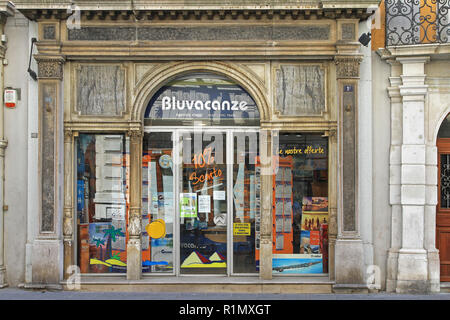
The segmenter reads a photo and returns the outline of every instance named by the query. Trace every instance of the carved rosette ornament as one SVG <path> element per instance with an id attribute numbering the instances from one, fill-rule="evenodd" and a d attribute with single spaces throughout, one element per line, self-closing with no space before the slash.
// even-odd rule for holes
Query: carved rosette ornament
<path id="1" fill-rule="evenodd" d="M 337 79 L 344 78 L 359 78 L 359 67 L 362 60 L 363 59 L 359 56 L 344 56 L 340 57 L 335 57 L 336 71 L 336 73 Z"/>
<path id="2" fill-rule="evenodd" d="M 60 56 L 56 56 L 48 57 L 49 56 L 36 55 L 35 58 L 37 62 L 38 66 L 38 79 L 55 79 L 62 80 L 63 76 L 63 65 L 65 61 L 64 57 Z"/>

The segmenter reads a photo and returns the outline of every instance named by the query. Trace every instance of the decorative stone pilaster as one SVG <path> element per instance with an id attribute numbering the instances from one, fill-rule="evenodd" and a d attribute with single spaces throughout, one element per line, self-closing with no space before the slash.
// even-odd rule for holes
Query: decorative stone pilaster
<path id="1" fill-rule="evenodd" d="M 63 272 L 61 264 L 63 251 L 62 228 L 67 240 L 72 232 L 72 228 L 62 215 L 68 216 L 72 214 L 68 212 L 72 204 L 65 197 L 63 205 L 61 191 L 57 184 L 63 173 L 58 170 L 62 165 L 62 152 L 59 148 L 59 143 L 63 138 L 61 118 L 62 109 L 61 93 L 63 73 L 62 69 L 65 58 L 61 56 L 38 55 L 34 56 L 38 64 L 39 124 L 39 170 L 40 204 L 36 211 L 39 223 L 33 243 L 31 262 L 32 266 L 32 287 L 60 287 L 59 283 L 63 276 Z M 69 154 L 67 142 L 68 135 L 66 134 L 64 148 Z M 68 167 L 63 170 L 72 170 Z M 65 183 L 70 184 L 66 179 Z M 64 223 L 63 228 L 60 227 Z"/>
<path id="2" fill-rule="evenodd" d="M 68 275 L 67 273 L 70 266 L 74 264 L 73 257 L 73 224 L 74 226 L 73 215 L 73 176 L 73 140 L 74 134 L 72 130 L 65 129 L 64 134 L 64 160 L 64 196 L 63 219 L 63 233 L 64 255 L 64 279 L 67 279 Z"/>
<path id="3" fill-rule="evenodd" d="M 400 169 L 400 180 L 401 184 L 400 193 L 401 217 L 401 247 L 398 251 L 398 257 L 396 289 L 396 293 L 404 293 L 425 292 L 429 291 L 428 262 L 427 251 L 424 246 L 425 224 L 425 209 L 427 201 L 426 174 L 425 103 L 425 98 L 427 94 L 427 88 L 424 71 L 426 62 L 429 61 L 429 57 L 417 57 L 403 57 L 396 60 L 402 64 L 402 84 L 398 86 L 402 100 L 402 127 Z"/>
<path id="4" fill-rule="evenodd" d="M 329 255 L 328 259 L 329 267 L 329 276 L 331 281 L 335 281 L 335 249 L 338 230 L 337 203 L 337 191 L 335 187 L 330 187 L 328 196 L 329 200 L 329 230 L 328 234 L 329 244 Z M 329 181 L 338 181 L 338 172 L 337 168 L 334 164 L 338 163 L 338 158 L 337 129 L 332 129 L 327 132 L 329 139 Z"/>
<path id="5" fill-rule="evenodd" d="M 130 162 L 129 185 L 129 197 L 130 201 L 128 219 L 128 233 L 129 237 L 127 245 L 127 280 L 138 280 L 141 278 L 142 270 L 141 234 L 141 222 L 142 218 L 141 205 L 141 183 L 142 139 L 143 135 L 141 130 L 129 130 L 127 134 L 130 140 Z"/>
<path id="6" fill-rule="evenodd" d="M 386 292 L 395 292 L 397 281 L 398 259 L 398 252 L 401 247 L 401 203 L 400 199 L 401 189 L 401 155 L 402 133 L 402 100 L 398 86 L 401 82 L 399 66 L 401 64 L 391 59 L 387 61 L 391 66 L 390 88 L 388 86 L 388 94 L 391 100 L 391 138 L 390 153 L 389 170 L 390 174 L 389 187 L 389 202 L 391 206 L 391 242 L 387 257 L 386 288 Z"/>
<path id="7" fill-rule="evenodd" d="M 335 57 L 338 88 L 339 114 L 339 133 L 338 137 L 339 147 L 338 155 L 339 159 L 339 180 L 339 204 L 337 212 L 338 227 L 335 248 L 335 283 L 334 290 L 341 291 L 368 290 L 364 282 L 364 254 L 363 245 L 360 234 L 358 203 L 358 152 L 357 148 L 358 142 L 357 132 L 358 126 L 357 120 L 358 116 L 357 96 L 359 77 L 359 65 L 362 58 L 358 55 L 347 55 Z"/>
<path id="8" fill-rule="evenodd" d="M 275 134 L 269 130 L 260 130 L 260 141 L 261 173 L 260 177 L 261 181 L 261 216 L 260 233 L 261 231 L 260 240 L 260 278 L 266 280 L 272 279 L 272 252 L 273 248 L 272 231 L 272 196 L 273 192 L 272 181 L 273 170 L 272 155 L 272 136 Z"/>

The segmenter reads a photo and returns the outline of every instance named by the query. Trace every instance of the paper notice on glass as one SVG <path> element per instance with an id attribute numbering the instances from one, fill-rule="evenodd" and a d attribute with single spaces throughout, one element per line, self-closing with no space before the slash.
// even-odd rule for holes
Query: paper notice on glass
<path id="1" fill-rule="evenodd" d="M 284 228 L 283 232 L 288 233 L 290 233 L 292 230 L 292 220 L 290 216 L 288 217 L 285 216 L 283 226 L 283 230 Z"/>
<path id="2" fill-rule="evenodd" d="M 243 218 L 244 214 L 244 164 L 239 164 L 239 169 L 236 177 L 236 181 L 233 190 L 234 198 L 235 210 L 235 214 L 236 218 L 241 219 Z"/>
<path id="3" fill-rule="evenodd" d="M 180 217 L 185 218 L 196 218 L 197 216 L 197 194 L 195 193 L 180 193 Z"/>
<path id="4" fill-rule="evenodd" d="M 282 181 L 283 179 L 283 172 L 282 168 L 278 168 L 277 173 L 276 171 L 276 176 L 275 180 L 278 181 Z"/>
<path id="5" fill-rule="evenodd" d="M 199 195 L 198 198 L 198 212 L 201 213 L 210 213 L 211 211 L 211 197 L 208 195 Z"/>
<path id="6" fill-rule="evenodd" d="M 225 191 L 214 190 L 213 193 L 213 199 L 216 200 L 226 200 L 226 195 Z"/>
<path id="7" fill-rule="evenodd" d="M 255 182 L 255 177 L 254 175 L 250 175 L 250 219 L 254 219 L 255 215 L 256 207 L 256 201 Z"/>
<path id="8" fill-rule="evenodd" d="M 284 247 L 284 237 L 281 233 L 280 235 L 276 235 L 276 242 L 275 247 L 276 245 L 276 250 L 282 250 Z"/>
<path id="9" fill-rule="evenodd" d="M 284 215 L 291 215 L 292 213 L 292 204 L 290 200 L 288 200 L 284 202 Z"/>
<path id="10" fill-rule="evenodd" d="M 290 184 L 286 184 L 285 186 L 284 184 L 283 193 L 283 198 L 291 198 L 292 192 L 292 188 Z"/>
<path id="11" fill-rule="evenodd" d="M 275 191 L 275 198 L 281 198 L 283 197 L 284 185 L 280 184 L 276 184 Z"/>
<path id="12" fill-rule="evenodd" d="M 276 217 L 275 224 L 276 228 L 276 232 L 283 232 L 283 218 L 281 217 Z"/>
<path id="13" fill-rule="evenodd" d="M 142 241 L 141 246 L 142 250 L 147 250 L 149 247 L 149 235 L 147 234 L 143 234 L 142 237 Z"/>
<path id="14" fill-rule="evenodd" d="M 276 210 L 275 214 L 278 216 L 284 215 L 283 214 L 283 201 L 279 200 L 276 200 Z"/>
<path id="15" fill-rule="evenodd" d="M 164 217 L 159 217 L 166 221 L 166 223 L 170 223 L 174 222 L 172 217 L 174 212 L 173 207 L 173 176 L 163 175 L 162 179 L 163 185 L 163 199 Z"/>
<path id="16" fill-rule="evenodd" d="M 150 188 L 149 186 L 150 195 L 149 193 L 150 212 L 153 216 L 158 214 L 158 203 L 157 178 L 156 163 L 155 161 L 151 161 L 148 165 L 149 165 L 148 170 L 149 168 L 149 182 Z"/>
<path id="17" fill-rule="evenodd" d="M 284 175 L 283 180 L 284 182 L 288 182 L 290 183 L 292 179 L 292 170 L 289 168 L 285 168 L 284 171 Z"/>

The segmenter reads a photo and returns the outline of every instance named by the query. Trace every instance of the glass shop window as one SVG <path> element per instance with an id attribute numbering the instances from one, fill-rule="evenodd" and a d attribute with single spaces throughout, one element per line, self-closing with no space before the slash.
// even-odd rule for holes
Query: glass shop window
<path id="1" fill-rule="evenodd" d="M 328 140 L 319 134 L 289 133 L 280 133 L 278 153 L 278 166 L 273 177 L 273 259 L 272 267 L 274 274 L 315 274 L 328 273 Z"/>
<path id="2" fill-rule="evenodd" d="M 173 178 L 174 170 L 172 156 L 173 145 L 171 132 L 154 132 L 152 133 L 145 133 L 143 143 L 142 182 L 142 204 L 143 208 L 142 213 L 142 272 L 147 273 L 172 273 L 174 257 L 173 250 L 174 212 L 174 182 Z"/>
<path id="3" fill-rule="evenodd" d="M 76 211 L 77 215 L 77 261 L 82 273 L 125 273 L 127 260 L 126 245 L 128 236 L 127 229 L 129 198 L 128 192 L 129 164 L 129 143 L 127 138 L 120 134 L 80 134 L 76 141 L 77 179 L 76 183 L 77 197 Z"/>

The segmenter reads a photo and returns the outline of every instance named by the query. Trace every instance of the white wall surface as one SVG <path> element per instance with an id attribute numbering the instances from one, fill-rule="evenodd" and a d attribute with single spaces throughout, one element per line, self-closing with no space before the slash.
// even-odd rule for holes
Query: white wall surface
<path id="1" fill-rule="evenodd" d="M 27 71 L 29 54 L 29 21 L 18 12 L 14 17 L 8 17 L 5 30 L 8 39 L 7 44 L 6 58 L 8 62 L 4 69 L 5 87 L 20 89 L 20 100 L 15 109 L 8 109 L 3 106 L 4 110 L 4 128 L 5 138 L 8 142 L 5 154 L 5 196 L 4 204 L 8 206 L 8 211 L 5 212 L 5 227 L 4 231 L 5 247 L 5 260 L 8 286 L 16 286 L 24 281 L 25 267 L 25 248 L 27 228 L 27 186 L 28 182 L 27 175 L 27 156 L 28 100 L 28 75 Z"/>

